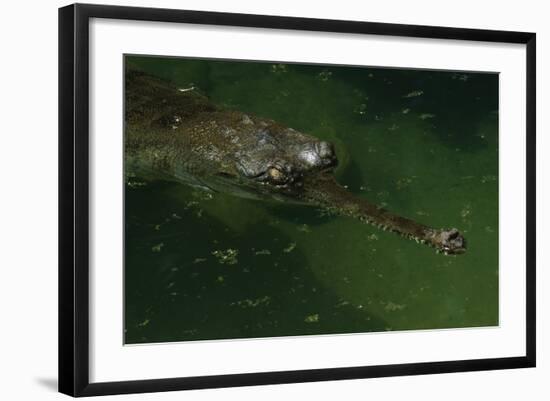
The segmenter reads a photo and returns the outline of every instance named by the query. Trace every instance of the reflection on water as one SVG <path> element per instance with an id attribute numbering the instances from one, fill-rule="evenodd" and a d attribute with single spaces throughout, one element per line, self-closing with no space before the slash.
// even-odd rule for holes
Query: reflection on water
<path id="1" fill-rule="evenodd" d="M 434 250 L 350 219 L 327 215 L 317 208 L 242 199 L 223 194 L 212 194 L 170 182 L 146 182 L 137 177 L 126 184 L 125 330 L 127 343 L 157 342 L 211 339 L 483 326 L 498 325 L 498 74 L 485 74 L 260 63 L 248 63 L 132 57 L 130 63 L 184 87 L 194 86 L 209 96 L 213 103 L 272 119 L 335 144 L 340 163 L 336 175 L 353 192 L 395 212 L 435 227 L 458 227 L 469 241 L 467 254 L 455 257 L 434 254 Z"/>

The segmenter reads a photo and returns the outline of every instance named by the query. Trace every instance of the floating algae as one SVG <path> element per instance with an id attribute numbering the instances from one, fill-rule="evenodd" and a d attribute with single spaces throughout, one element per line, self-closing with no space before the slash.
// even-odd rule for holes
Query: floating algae
<path id="1" fill-rule="evenodd" d="M 162 242 L 158 244 L 153 246 L 151 249 L 153 252 L 160 252 L 164 246 L 164 242 L 163 244 Z"/>
<path id="2" fill-rule="evenodd" d="M 319 315 L 318 313 L 316 314 L 309 315 L 305 317 L 304 322 L 309 323 L 315 323 L 319 322 Z"/>
<path id="3" fill-rule="evenodd" d="M 408 98 L 417 97 L 423 95 L 424 92 L 421 90 L 415 90 L 403 96 L 403 98 Z"/>
<path id="4" fill-rule="evenodd" d="M 269 296 L 260 297 L 260 298 L 252 299 L 245 299 L 230 303 L 231 306 L 238 306 L 244 308 L 251 308 L 256 307 L 262 305 L 268 305 L 271 299 Z"/>
<path id="5" fill-rule="evenodd" d="M 258 255 L 271 255 L 271 252 L 267 249 L 261 249 L 263 250 L 256 251 L 255 254 Z"/>
<path id="6" fill-rule="evenodd" d="M 237 257 L 238 253 L 238 250 L 229 248 L 225 250 L 217 250 L 212 252 L 212 256 L 213 255 L 217 258 L 219 263 L 222 264 L 233 265 L 238 263 Z"/>
<path id="7" fill-rule="evenodd" d="M 292 243 L 290 243 L 289 246 L 283 249 L 283 252 L 288 253 L 292 252 L 296 247 L 297 244 L 294 242 Z"/>
<path id="8" fill-rule="evenodd" d="M 331 72 L 327 70 L 324 70 L 318 74 L 318 78 L 322 81 L 324 82 L 328 81 L 331 76 L 332 76 L 332 72 Z"/>

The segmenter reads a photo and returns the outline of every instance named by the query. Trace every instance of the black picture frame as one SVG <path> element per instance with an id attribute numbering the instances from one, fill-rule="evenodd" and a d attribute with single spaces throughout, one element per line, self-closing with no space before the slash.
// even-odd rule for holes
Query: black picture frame
<path id="1" fill-rule="evenodd" d="M 535 313 L 535 156 L 536 84 L 536 37 L 534 33 L 424 26 L 242 14 L 98 5 L 74 4 L 59 9 L 59 391 L 72 396 L 86 396 L 271 384 L 441 373 L 534 367 L 536 362 Z M 525 44 L 526 48 L 526 167 L 527 203 L 526 226 L 526 352 L 524 356 L 516 357 L 386 365 L 238 374 L 95 383 L 89 382 L 89 258 L 89 163 L 88 102 L 89 22 L 91 18 L 151 21 L 246 27 L 427 38 Z"/>

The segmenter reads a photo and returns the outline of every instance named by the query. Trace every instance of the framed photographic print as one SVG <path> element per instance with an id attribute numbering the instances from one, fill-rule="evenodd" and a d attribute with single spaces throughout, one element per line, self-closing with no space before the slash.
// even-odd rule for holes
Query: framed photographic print
<path id="1" fill-rule="evenodd" d="M 59 335 L 59 390 L 65 394 L 83 396 L 512 368 L 535 366 L 535 33 L 530 33 L 191 11 L 77 4 L 59 9 L 59 144 L 60 148 Z"/>

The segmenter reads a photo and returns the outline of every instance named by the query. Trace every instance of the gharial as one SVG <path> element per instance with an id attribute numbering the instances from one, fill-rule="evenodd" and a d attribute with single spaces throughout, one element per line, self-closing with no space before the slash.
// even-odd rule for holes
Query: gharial
<path id="1" fill-rule="evenodd" d="M 127 172 L 152 174 L 215 191 L 228 192 L 238 196 L 299 202 L 327 209 L 338 215 L 348 216 L 430 246 L 445 254 L 460 254 L 466 250 L 466 241 L 456 228 L 437 229 L 394 214 L 353 194 L 337 182 L 333 174 L 337 159 L 333 145 L 268 119 L 222 108 L 210 103 L 207 97 L 194 90 L 182 90 L 167 82 L 131 68 L 127 68 L 125 78 L 125 167 Z"/>

